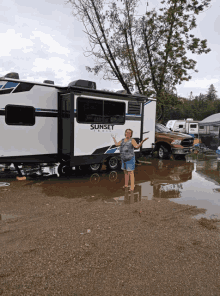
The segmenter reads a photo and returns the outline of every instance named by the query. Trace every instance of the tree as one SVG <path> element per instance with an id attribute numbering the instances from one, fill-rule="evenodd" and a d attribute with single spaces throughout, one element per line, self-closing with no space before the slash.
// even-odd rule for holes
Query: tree
<path id="1" fill-rule="evenodd" d="M 189 99 L 190 101 L 194 100 L 193 92 L 191 90 L 189 97 Z"/>
<path id="2" fill-rule="evenodd" d="M 218 98 L 217 96 L 217 92 L 213 84 L 211 84 L 208 90 L 208 92 L 206 97 L 208 101 L 214 101 Z"/>
<path id="3" fill-rule="evenodd" d="M 72 4 L 73 10 L 73 15 L 78 17 L 83 23 L 85 28 L 85 32 L 88 36 L 91 48 L 88 53 L 96 58 L 96 63 L 94 67 L 86 67 L 88 71 L 92 72 L 96 75 L 103 71 L 103 79 L 119 81 L 124 89 L 130 94 L 136 86 L 140 94 L 156 96 L 158 105 L 163 109 L 163 105 L 169 105 L 173 99 L 173 91 L 176 85 L 182 81 L 192 79 L 188 70 L 195 70 L 196 61 L 186 57 L 187 50 L 197 54 L 207 53 L 211 50 L 207 48 L 207 40 L 201 40 L 193 35 L 189 35 L 189 31 L 196 27 L 196 15 L 203 11 L 209 4 L 211 0 L 165 0 L 161 1 L 162 7 L 157 11 L 154 9 L 145 13 L 141 16 L 135 16 L 136 10 L 141 1 L 137 0 L 111 0 L 107 10 L 107 2 L 100 0 L 67 0 Z"/>

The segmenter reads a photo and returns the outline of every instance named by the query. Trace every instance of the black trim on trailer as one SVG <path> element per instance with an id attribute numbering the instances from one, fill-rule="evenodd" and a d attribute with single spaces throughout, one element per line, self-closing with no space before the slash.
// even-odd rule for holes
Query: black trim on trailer
<path id="1" fill-rule="evenodd" d="M 0 157 L 0 163 L 55 163 L 59 161 L 58 158 L 58 154 L 56 153 L 54 154 L 48 154 L 34 155 L 16 156 L 5 156 Z"/>
<path id="2" fill-rule="evenodd" d="M 6 89 L 1 89 L 0 91 L 0 95 L 4 94 L 8 94 L 11 93 L 14 88 L 10 88 Z"/>
<path id="3" fill-rule="evenodd" d="M 142 109 L 141 112 L 142 110 L 141 115 L 141 121 L 140 136 L 140 143 L 143 139 L 143 127 L 144 113 L 144 104 L 142 101 L 141 108 Z M 140 148 L 140 152 L 142 153 L 142 145 Z"/>
<path id="4" fill-rule="evenodd" d="M 117 147 L 114 145 L 111 146 L 107 146 L 100 148 L 96 149 L 92 154 L 92 155 L 97 154 L 95 155 L 100 154 L 104 154 L 109 148 L 113 149 Z"/>
<path id="5" fill-rule="evenodd" d="M 75 116 L 74 111 L 75 106 L 74 101 L 74 94 L 72 91 L 70 94 L 70 102 L 71 106 L 70 113 L 70 162 L 71 160 L 74 156 L 74 133 L 75 135 L 74 130 L 74 120 Z"/>
<path id="6" fill-rule="evenodd" d="M 58 107 L 58 119 L 57 124 L 58 138 L 57 136 L 58 142 L 58 151 L 57 151 L 59 159 L 62 159 L 62 138 L 63 134 L 62 129 L 62 117 L 61 102 L 62 104 L 61 97 L 62 93 L 58 93 L 57 103 Z"/>
<path id="7" fill-rule="evenodd" d="M 35 113 L 35 117 L 58 117 L 58 111 L 57 113 L 47 112 L 36 111 Z"/>
<path id="8" fill-rule="evenodd" d="M 141 102 L 149 101 L 150 100 L 146 97 L 148 96 L 141 95 L 123 94 L 116 93 L 103 91 L 99 90 L 89 89 L 85 89 L 80 87 L 76 87 L 72 86 L 74 87 L 69 87 L 66 89 L 66 93 L 67 92 L 73 91 L 75 95 L 84 95 L 96 97 L 103 97 L 112 99 L 125 100 L 132 101 L 136 101 L 134 100 Z"/>
<path id="9" fill-rule="evenodd" d="M 35 117 L 58 117 L 58 111 L 56 112 L 48 112 L 36 111 L 37 107 L 35 110 Z M 0 110 L 0 117 L 1 115 L 4 116 L 6 115 L 5 110 L 4 108 L 4 110 Z"/>
<path id="10" fill-rule="evenodd" d="M 18 83 L 20 84 L 16 87 L 12 93 L 24 92 L 29 91 L 33 88 L 34 84 L 26 83 Z"/>
<path id="11" fill-rule="evenodd" d="M 70 166 L 72 167 L 74 166 L 87 165 L 100 163 L 104 163 L 102 162 L 109 157 L 114 156 L 118 157 L 114 154 L 101 154 L 99 155 L 89 155 L 77 156 L 71 157 Z M 119 158 L 119 155 L 118 156 Z"/>

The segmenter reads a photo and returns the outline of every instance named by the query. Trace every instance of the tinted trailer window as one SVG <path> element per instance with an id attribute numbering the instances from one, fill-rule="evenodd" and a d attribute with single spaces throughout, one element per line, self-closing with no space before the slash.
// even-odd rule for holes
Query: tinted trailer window
<path id="1" fill-rule="evenodd" d="M 77 122 L 82 123 L 98 123 L 103 124 L 107 123 L 118 124 L 124 124 L 125 122 L 125 103 L 123 102 L 108 101 L 102 100 L 92 99 L 82 98 L 78 98 L 77 101 Z"/>
<path id="2" fill-rule="evenodd" d="M 35 123 L 35 108 L 31 106 L 11 105 L 6 105 L 5 110 L 6 114 L 5 116 L 5 120 L 6 124 L 10 125 L 14 125 L 33 126 Z"/>

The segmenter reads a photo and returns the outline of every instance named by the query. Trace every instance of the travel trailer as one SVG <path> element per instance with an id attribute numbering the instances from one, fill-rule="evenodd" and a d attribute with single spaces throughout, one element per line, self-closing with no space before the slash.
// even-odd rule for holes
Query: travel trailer
<path id="1" fill-rule="evenodd" d="M 188 134 L 195 137 L 198 137 L 199 134 L 209 134 L 210 132 L 210 128 L 207 126 L 199 126 L 199 121 L 195 121 L 191 118 L 187 118 L 189 119 L 179 120 L 171 120 L 167 122 L 166 127 L 170 129 L 172 131 Z"/>
<path id="2" fill-rule="evenodd" d="M 123 139 L 126 128 L 131 128 L 137 143 L 147 136 L 149 140 L 145 141 L 141 149 L 136 149 L 135 153 L 149 154 L 153 149 L 155 138 L 155 126 L 156 100 L 140 95 L 121 94 L 112 92 L 96 90 L 96 83 L 84 80 L 72 81 L 67 87 L 56 86 L 53 81 L 46 80 L 42 83 L 29 82 L 20 80 L 18 73 L 10 73 L 0 78 L 0 126 L 1 132 L 0 163 L 5 164 L 13 163 L 20 174 L 18 165 L 47 163 L 45 164 L 59 163 L 59 174 L 67 174 L 74 167 L 88 168 L 94 171 L 99 170 L 103 161 L 106 161 L 109 168 L 114 169 L 118 168 L 120 157 L 119 148 L 115 146 L 111 135 L 115 135 L 117 141 Z"/>

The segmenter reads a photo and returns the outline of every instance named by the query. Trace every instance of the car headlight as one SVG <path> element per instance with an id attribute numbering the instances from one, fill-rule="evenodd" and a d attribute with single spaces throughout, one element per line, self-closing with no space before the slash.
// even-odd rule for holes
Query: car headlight
<path id="1" fill-rule="evenodd" d="M 170 143 L 173 144 L 180 145 L 181 144 L 181 140 L 175 140 Z"/>

